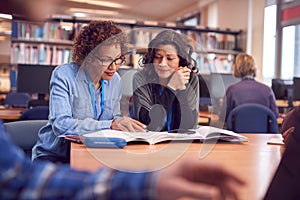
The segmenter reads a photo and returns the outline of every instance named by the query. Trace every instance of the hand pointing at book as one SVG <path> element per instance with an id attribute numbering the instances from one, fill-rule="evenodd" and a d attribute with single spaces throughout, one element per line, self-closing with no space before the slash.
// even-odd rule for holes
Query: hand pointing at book
<path id="1" fill-rule="evenodd" d="M 126 116 L 125 115 L 122 119 L 118 119 L 113 121 L 111 125 L 111 129 L 116 130 L 118 130 L 128 132 L 145 132 L 145 130 L 146 126 L 142 123 L 138 121 L 133 119 Z"/>

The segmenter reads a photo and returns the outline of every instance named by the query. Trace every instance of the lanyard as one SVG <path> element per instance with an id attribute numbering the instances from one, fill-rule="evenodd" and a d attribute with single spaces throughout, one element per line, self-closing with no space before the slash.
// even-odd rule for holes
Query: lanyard
<path id="1" fill-rule="evenodd" d="M 91 99 L 94 111 L 94 119 L 98 119 L 98 117 L 96 116 L 98 116 L 96 103 L 94 90 L 91 79 L 90 78 L 88 74 L 86 72 L 86 74 L 88 81 L 89 89 L 91 97 Z M 101 107 L 101 111 L 99 117 L 99 119 L 102 114 L 104 110 L 104 81 L 102 78 L 101 83 L 101 100 L 100 98 L 101 105 L 100 103 Z"/>
<path id="2" fill-rule="evenodd" d="M 172 105 L 170 105 L 168 110 L 167 117 L 164 118 L 164 123 L 166 124 L 167 122 L 167 129 L 169 133 L 171 129 L 172 112 Z M 163 95 L 162 94 L 162 89 L 160 85 L 159 90 L 159 96 Z"/>
<path id="3" fill-rule="evenodd" d="M 101 109 L 100 116 L 101 116 L 104 110 L 104 90 L 105 92 L 104 87 L 104 81 L 102 78 L 101 83 L 101 102 L 100 106 L 101 104 Z"/>

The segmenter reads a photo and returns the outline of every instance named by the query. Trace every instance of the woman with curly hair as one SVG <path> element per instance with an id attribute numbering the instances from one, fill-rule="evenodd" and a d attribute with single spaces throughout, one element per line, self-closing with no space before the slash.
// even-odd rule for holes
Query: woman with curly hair
<path id="1" fill-rule="evenodd" d="M 191 55 L 193 51 L 192 47 L 189 45 L 189 41 L 187 37 L 172 30 L 164 30 L 157 35 L 148 45 L 148 51 L 144 56 L 142 62 L 143 70 L 135 74 L 133 81 L 133 85 L 134 91 L 133 95 L 134 111 L 134 118 L 147 125 L 147 130 L 164 131 L 170 131 L 176 129 L 186 129 L 195 128 L 198 123 L 199 95 L 199 83 L 195 63 Z"/>
<path id="2" fill-rule="evenodd" d="M 73 62 L 56 67 L 52 74 L 50 82 L 50 110 L 48 123 L 39 131 L 37 144 L 33 147 L 33 160 L 49 160 L 55 162 L 68 163 L 70 158 L 70 142 L 65 140 L 62 136 L 67 135 L 81 135 L 92 131 L 96 131 L 106 129 L 111 129 L 134 132 L 135 131 L 144 131 L 145 126 L 141 123 L 127 117 L 122 117 L 120 111 L 121 89 L 121 81 L 120 77 L 116 72 L 125 61 L 124 55 L 127 49 L 126 35 L 122 32 L 121 28 L 111 21 L 95 21 L 84 27 L 75 39 L 73 49 Z"/>
<path id="3" fill-rule="evenodd" d="M 220 115 L 220 119 L 226 121 L 229 114 L 234 108 L 240 105 L 247 103 L 255 103 L 263 105 L 269 108 L 274 112 L 275 116 L 278 116 L 278 109 L 276 105 L 275 95 L 270 87 L 266 85 L 255 80 L 257 67 L 256 66 L 255 61 L 253 57 L 245 53 L 241 53 L 236 56 L 234 67 L 234 76 L 242 79 L 239 82 L 229 86 L 226 91 L 226 95 L 221 109 Z"/>

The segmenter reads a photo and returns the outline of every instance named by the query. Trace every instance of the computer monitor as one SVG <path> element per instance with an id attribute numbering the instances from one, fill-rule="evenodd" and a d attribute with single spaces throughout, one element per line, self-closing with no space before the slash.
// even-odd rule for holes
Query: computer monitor
<path id="1" fill-rule="evenodd" d="M 293 80 L 293 100 L 295 101 L 299 101 L 300 99 L 300 77 L 294 77 Z"/>
<path id="2" fill-rule="evenodd" d="M 210 75 L 208 74 L 198 74 L 199 82 L 199 92 L 200 98 L 210 98 L 209 86 L 210 84 Z"/>
<path id="3" fill-rule="evenodd" d="M 281 100 L 287 100 L 291 99 L 293 94 L 292 95 L 293 87 L 293 80 L 286 80 L 275 78 L 276 79 L 272 79 L 272 85 L 271 87 L 274 93 L 276 99 Z"/>
<path id="4" fill-rule="evenodd" d="M 231 85 L 240 81 L 240 79 L 235 77 L 234 76 L 233 74 L 225 73 L 211 73 L 210 82 L 210 96 L 217 99 L 222 98 L 225 96 L 227 88 Z"/>
<path id="5" fill-rule="evenodd" d="M 198 74 L 199 84 L 199 110 L 202 111 L 208 111 L 209 109 L 209 105 L 212 105 L 212 99 L 210 98 L 210 94 L 209 90 L 210 86 L 210 75 L 208 74 Z"/>
<path id="6" fill-rule="evenodd" d="M 18 64 L 17 77 L 17 92 L 25 92 L 31 94 L 38 94 L 38 99 L 43 99 L 45 95 L 45 94 L 49 94 L 49 85 L 52 72 L 55 67 L 56 66 L 46 65 L 38 65 L 22 64 Z"/>

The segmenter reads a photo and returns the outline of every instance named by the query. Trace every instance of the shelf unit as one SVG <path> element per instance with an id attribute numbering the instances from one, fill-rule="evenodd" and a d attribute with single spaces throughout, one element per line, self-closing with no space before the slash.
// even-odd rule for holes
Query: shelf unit
<path id="1" fill-rule="evenodd" d="M 138 21 L 131 21 L 130 22 L 122 21 L 118 23 L 132 31 L 130 37 L 131 48 L 136 49 L 135 53 L 139 55 L 133 55 L 130 64 L 136 67 L 139 56 L 142 56 L 149 42 L 155 37 L 157 33 L 163 29 L 172 29 L 181 32 L 191 39 L 191 43 L 194 48 L 194 58 L 197 62 L 197 66 L 200 72 L 205 74 L 213 72 L 226 73 L 232 73 L 232 67 L 235 55 L 242 51 L 238 43 L 242 30 L 235 30 L 227 29 L 223 30 L 218 28 L 212 28 L 197 26 L 186 26 L 181 24 L 171 23 L 146 22 Z"/>
<path id="2" fill-rule="evenodd" d="M 54 65 L 59 65 L 63 63 L 71 61 L 71 53 L 73 33 L 73 22 L 66 22 L 60 19 L 53 19 L 49 21 L 42 24 L 38 24 L 27 21 L 18 20 L 13 18 L 12 23 L 11 58 L 11 64 L 19 64 Z M 67 26 L 62 23 L 69 23 L 68 28 L 64 28 L 67 27 Z"/>
<path id="3" fill-rule="evenodd" d="M 23 21 L 16 19 L 12 20 L 12 36 L 11 63 L 16 64 L 20 63 L 33 64 L 37 64 L 58 65 L 70 60 L 72 43 L 74 37 L 84 25 L 95 19 L 80 18 L 57 15 L 53 15 L 51 20 L 41 25 L 32 24 L 31 22 Z M 195 58 L 199 57 L 205 60 L 209 54 L 214 54 L 223 59 L 228 55 L 234 55 L 240 52 L 241 50 L 238 45 L 239 36 L 242 32 L 241 30 L 237 30 L 213 28 L 198 26 L 187 26 L 170 22 L 165 23 L 152 21 L 120 20 L 114 20 L 124 28 L 125 32 L 129 33 L 131 48 L 133 49 L 133 53 L 139 53 L 140 49 L 145 49 L 150 41 L 155 37 L 157 33 L 163 29 L 172 29 L 185 34 L 191 39 L 195 50 Z M 27 58 L 33 56 L 37 56 L 39 58 L 31 59 Z M 54 58 L 59 58 L 58 61 L 52 61 L 54 56 Z M 130 60 L 129 65 L 134 64 Z M 58 55 L 54 55 L 54 53 L 58 53 Z M 44 58 L 49 57 L 50 54 L 51 58 Z M 198 66 L 201 70 L 201 66 Z"/>
<path id="4" fill-rule="evenodd" d="M 152 21 L 120 20 L 115 20 L 115 22 L 122 26 L 130 39 L 130 47 L 131 51 L 129 56 L 127 65 L 134 67 L 138 66 L 138 61 L 145 51 L 149 42 L 163 29 L 172 29 L 185 34 L 190 39 L 195 51 L 193 56 L 197 62 L 199 71 L 201 73 L 221 72 L 230 73 L 235 54 L 241 52 L 238 43 L 241 30 L 237 30 L 213 28 L 198 26 L 188 26 L 171 22 L 164 23 Z M 12 19 L 11 64 L 54 65 L 56 66 L 65 63 L 71 62 L 71 50 L 74 36 L 79 32 L 82 27 L 94 19 L 80 18 L 65 16 L 53 15 L 51 20 L 39 25 L 18 19 Z"/>

